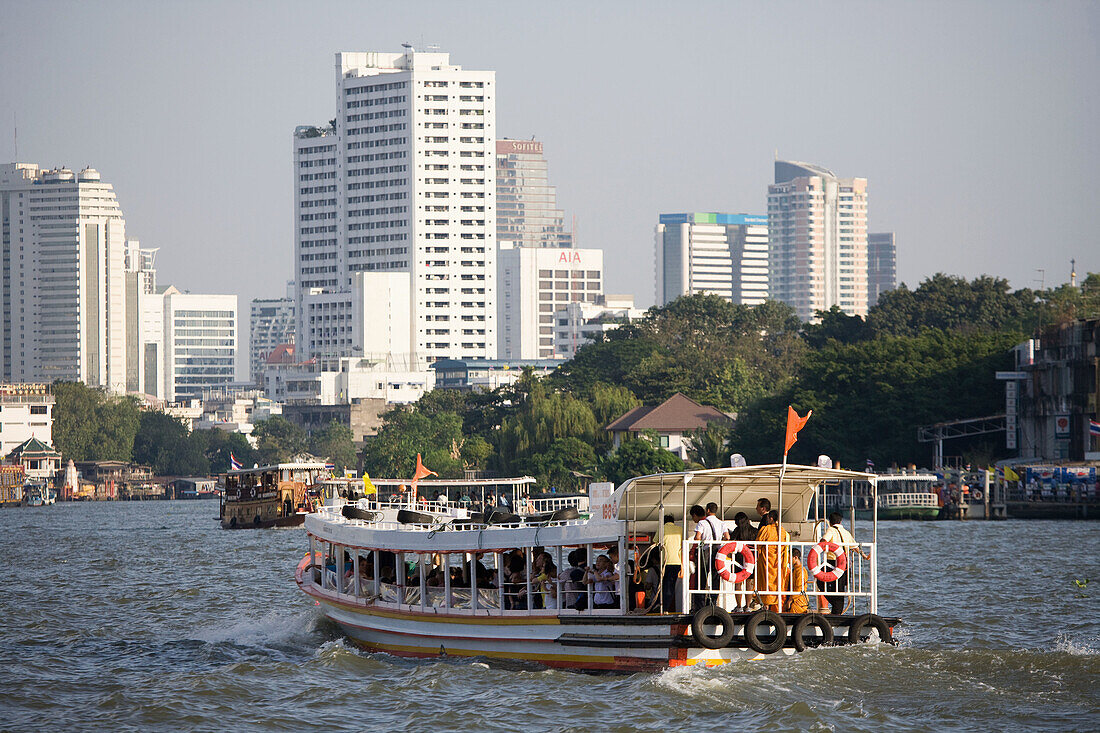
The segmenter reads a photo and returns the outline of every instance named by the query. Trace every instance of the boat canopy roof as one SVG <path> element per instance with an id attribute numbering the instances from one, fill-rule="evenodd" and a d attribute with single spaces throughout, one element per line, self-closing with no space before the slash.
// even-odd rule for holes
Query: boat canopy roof
<path id="1" fill-rule="evenodd" d="M 324 470 L 328 468 L 327 464 L 323 462 L 299 462 L 297 463 L 283 463 L 232 470 L 226 472 L 226 475 L 236 476 L 250 474 L 256 474 L 280 470 Z"/>
<path id="2" fill-rule="evenodd" d="M 737 512 L 744 511 L 753 521 L 757 519 L 755 508 L 760 497 L 769 499 L 773 509 L 780 509 L 779 498 L 781 463 L 650 475 L 630 479 L 618 488 L 618 519 L 623 520 L 657 524 L 669 513 L 676 522 L 682 522 L 693 505 L 706 506 L 710 501 L 719 505 L 718 517 L 730 521 Z M 873 483 L 877 477 L 873 474 L 846 470 L 788 464 L 783 472 L 781 522 L 797 522 L 806 520 L 816 488 L 823 483 L 832 483 L 844 480 L 867 480 Z"/>

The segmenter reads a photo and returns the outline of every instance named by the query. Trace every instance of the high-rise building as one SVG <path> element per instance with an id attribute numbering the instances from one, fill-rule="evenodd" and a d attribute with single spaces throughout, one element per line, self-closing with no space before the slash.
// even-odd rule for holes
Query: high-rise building
<path id="1" fill-rule="evenodd" d="M 252 299 L 251 303 L 250 324 L 250 377 L 260 383 L 267 358 L 274 349 L 283 344 L 294 344 L 296 327 L 295 309 L 294 282 L 289 281 L 287 285 L 285 298 Z"/>
<path id="2" fill-rule="evenodd" d="M 325 346 L 308 338 L 309 300 L 345 293 L 350 304 L 355 272 L 408 273 L 415 352 L 430 361 L 441 358 L 491 358 L 496 356 L 495 72 L 468 70 L 451 64 L 447 53 L 420 53 L 410 48 L 406 53 L 336 53 L 336 125 L 297 128 L 294 135 L 296 223 L 297 347 L 300 358 L 351 356 L 351 340 L 338 336 Z M 330 323 L 343 334 L 359 330 L 352 322 Z M 354 308 L 332 309 L 333 317 L 352 317 Z"/>
<path id="3" fill-rule="evenodd" d="M 535 140 L 498 139 L 496 145 L 497 243 L 509 242 L 518 247 L 572 248 L 574 235 L 565 227 L 563 210 L 557 208 L 555 187 L 549 184 L 548 165 L 543 155 L 543 143 Z"/>
<path id="4" fill-rule="evenodd" d="M 891 232 L 885 233 L 868 233 L 868 307 L 876 305 L 881 294 L 897 288 L 896 239 L 895 233 Z"/>
<path id="5" fill-rule="evenodd" d="M 827 169 L 806 163 L 776 160 L 775 165 L 775 183 L 768 186 L 768 205 L 770 252 L 771 296 L 792 306 L 801 319 L 808 320 L 819 310 L 829 310 L 834 304 L 850 315 L 867 315 L 867 180 L 863 178 L 839 178 Z"/>
<path id="6" fill-rule="evenodd" d="M 234 381 L 238 339 L 237 316 L 237 296 L 182 293 L 171 287 L 163 297 L 165 399 L 171 402 L 200 398 L 204 390 L 224 389 Z"/>
<path id="7" fill-rule="evenodd" d="M 557 249 L 513 246 L 511 242 L 501 242 L 499 252 L 499 277 L 498 338 L 500 359 L 515 360 L 555 358 L 554 333 L 554 312 L 571 303 L 597 303 L 603 297 L 603 251 L 598 249 Z"/>
<path id="8" fill-rule="evenodd" d="M 88 167 L 76 174 L 65 168 L 45 170 L 34 164 L 16 163 L 0 166 L 0 208 L 2 212 L 2 290 L 3 332 L 0 363 L 0 379 L 10 382 L 51 382 L 58 379 L 79 381 L 120 393 L 127 388 L 125 223 L 112 186 L 102 181 L 98 172 Z"/>
<path id="9" fill-rule="evenodd" d="M 768 217 L 755 215 L 714 213 L 661 214 L 655 232 L 656 264 L 656 304 L 663 305 L 683 295 L 700 294 L 718 295 L 736 304 L 757 305 L 769 298 L 768 267 Z"/>
<path id="10" fill-rule="evenodd" d="M 148 342 L 160 343 L 162 326 L 160 319 L 151 323 L 146 320 L 145 315 L 149 308 L 149 300 L 159 300 L 161 296 L 156 293 L 156 280 L 155 257 L 158 249 L 142 249 L 138 240 L 127 240 L 124 260 L 125 274 L 127 372 L 126 377 L 126 391 L 134 393 L 143 392 L 160 398 L 161 391 L 147 392 L 145 373 L 147 364 L 146 353 Z M 154 385 L 159 370 L 153 366 Z"/>

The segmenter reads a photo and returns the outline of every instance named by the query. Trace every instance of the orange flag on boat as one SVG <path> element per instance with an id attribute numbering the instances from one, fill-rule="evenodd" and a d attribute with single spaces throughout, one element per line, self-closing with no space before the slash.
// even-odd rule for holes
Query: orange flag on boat
<path id="1" fill-rule="evenodd" d="M 428 476 L 438 476 L 437 473 L 426 468 L 422 463 L 421 454 L 417 453 L 416 467 L 413 480 L 417 481 L 422 478 L 426 478 Z"/>
<path id="2" fill-rule="evenodd" d="M 797 440 L 797 434 L 805 425 L 812 414 L 812 410 L 808 411 L 805 417 L 800 417 L 794 410 L 792 406 L 789 406 L 787 420 L 785 445 L 784 456 L 786 456 L 790 449 Z"/>

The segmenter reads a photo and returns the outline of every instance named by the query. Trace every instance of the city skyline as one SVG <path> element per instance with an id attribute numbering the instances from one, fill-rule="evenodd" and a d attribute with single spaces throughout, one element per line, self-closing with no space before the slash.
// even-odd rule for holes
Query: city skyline
<path id="1" fill-rule="evenodd" d="M 571 6 L 568 20 L 493 3 L 472 16 L 443 4 L 369 14 L 356 5 L 334 5 L 331 22 L 302 21 L 292 5 L 218 5 L 219 27 L 207 30 L 203 3 L 150 7 L 136 3 L 34 5 L 8 2 L 0 6 L 0 58 L 7 69 L 0 91 L 11 114 L 0 121 L 0 159 L 99 169 L 114 186 L 127 218 L 127 234 L 156 249 L 163 279 L 189 291 L 238 293 L 242 301 L 279 295 L 293 272 L 292 128 L 331 108 L 330 66 L 334 52 L 369 48 L 398 52 L 401 43 L 437 43 L 467 68 L 494 69 L 499 77 L 499 137 L 537 138 L 552 149 L 560 209 L 577 220 L 576 247 L 604 248 L 607 292 L 632 292 L 643 307 L 653 302 L 652 223 L 661 211 L 763 211 L 773 157 L 806 160 L 868 179 L 873 204 L 868 228 L 898 235 L 898 281 L 913 286 L 938 271 L 972 278 L 984 273 L 1009 279 L 1015 289 L 1066 282 L 1073 257 L 1079 274 L 1100 270 L 1089 219 L 1097 197 L 1087 182 L 1100 157 L 1087 125 L 1098 110 L 1098 9 L 1089 4 L 971 3 L 954 10 L 949 24 L 924 3 L 882 7 L 857 3 L 825 8 L 780 4 L 766 9 L 707 4 L 678 12 L 675 27 L 655 8 Z M 849 53 L 844 78 L 820 77 L 798 52 L 821 34 Z M 637 48 L 648 40 L 669 60 L 642 64 Z M 753 31 L 728 44 L 721 29 L 734 25 Z M 769 43 L 781 36 L 788 55 L 769 53 Z M 84 115 L 57 114 L 58 109 L 81 109 Z"/>

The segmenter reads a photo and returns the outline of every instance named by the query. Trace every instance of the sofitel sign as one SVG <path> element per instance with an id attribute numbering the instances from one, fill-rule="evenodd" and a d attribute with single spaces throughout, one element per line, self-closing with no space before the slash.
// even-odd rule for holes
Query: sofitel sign
<path id="1" fill-rule="evenodd" d="M 497 140 L 497 153 L 501 154 L 518 153 L 526 153 L 543 154 L 543 143 L 535 141 Z"/>

